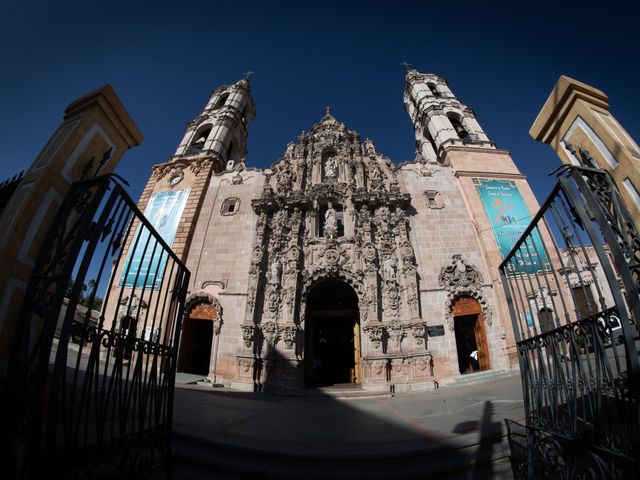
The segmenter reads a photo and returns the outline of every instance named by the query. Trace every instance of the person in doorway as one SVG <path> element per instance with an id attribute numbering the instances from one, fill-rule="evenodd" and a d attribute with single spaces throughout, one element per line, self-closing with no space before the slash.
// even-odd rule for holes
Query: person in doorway
<path id="1" fill-rule="evenodd" d="M 477 350 L 473 350 L 470 354 L 469 363 L 471 367 L 472 371 L 478 371 L 479 369 L 478 355 L 478 351 Z"/>

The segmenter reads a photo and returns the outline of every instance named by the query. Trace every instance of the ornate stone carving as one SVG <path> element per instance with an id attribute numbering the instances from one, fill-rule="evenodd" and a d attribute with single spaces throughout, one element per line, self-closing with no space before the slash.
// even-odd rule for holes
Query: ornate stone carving
<path id="1" fill-rule="evenodd" d="M 279 193 L 285 193 L 289 191 L 291 187 L 292 177 L 292 171 L 290 166 L 288 162 L 284 161 L 280 163 L 280 167 L 277 173 L 276 178 Z"/>
<path id="2" fill-rule="evenodd" d="M 372 344 L 375 349 L 380 349 L 384 338 L 385 332 L 385 328 L 381 325 L 377 325 L 373 326 L 372 325 L 364 327 L 365 334 L 367 333 Z"/>
<path id="3" fill-rule="evenodd" d="M 395 257 L 389 256 L 384 260 L 383 267 L 383 276 L 385 280 L 391 282 L 396 280 L 397 274 L 397 265 Z"/>
<path id="4" fill-rule="evenodd" d="M 429 177 L 433 176 L 434 172 L 433 168 L 426 164 L 421 164 L 420 168 L 418 170 L 418 174 L 422 177 Z"/>
<path id="5" fill-rule="evenodd" d="M 422 323 L 417 323 L 410 326 L 411 332 L 415 340 L 417 345 L 423 345 L 425 341 L 426 331 L 426 326 Z"/>
<path id="6" fill-rule="evenodd" d="M 324 165 L 324 169 L 325 177 L 328 178 L 333 178 L 337 177 L 337 165 L 336 158 L 333 156 L 329 156 L 325 161 Z"/>
<path id="7" fill-rule="evenodd" d="M 155 167 L 154 166 L 153 175 L 156 180 L 160 180 L 161 179 L 171 171 L 174 166 L 171 162 L 167 164 L 159 165 Z"/>
<path id="8" fill-rule="evenodd" d="M 400 298 L 398 284 L 390 281 L 386 281 L 382 292 L 383 308 L 386 313 L 391 316 L 394 317 L 398 316 L 399 312 L 399 304 Z"/>
<path id="9" fill-rule="evenodd" d="M 332 202 L 328 202 L 327 209 L 325 213 L 324 236 L 330 239 L 333 239 L 337 237 L 338 229 L 337 214 L 332 205 Z"/>
<path id="10" fill-rule="evenodd" d="M 369 262 L 374 262 L 376 258 L 376 251 L 374 247 L 371 243 L 367 243 L 363 246 L 362 251 L 364 259 L 368 261 Z"/>
<path id="11" fill-rule="evenodd" d="M 249 310 L 250 313 L 253 313 L 255 308 L 256 302 L 256 288 L 254 287 L 250 287 L 248 293 L 247 299 L 247 303 Z"/>
<path id="12" fill-rule="evenodd" d="M 414 251 L 409 239 L 406 209 L 410 196 L 400 192 L 399 177 L 389 159 L 377 153 L 371 140 L 361 144 L 358 136 L 328 114 L 307 133 L 302 133 L 297 144 L 289 144 L 283 156 L 272 167 L 273 179 L 268 175 L 261 197 L 251 203 L 259 216 L 250 267 L 248 307 L 244 322 L 255 321 L 266 342 L 272 344 L 282 338 L 286 349 L 293 349 L 301 339 L 297 333 L 304 324 L 306 297 L 315 284 L 329 278 L 340 279 L 353 287 L 358 295 L 360 318 L 364 334 L 370 341 L 367 348 L 379 351 L 386 348 L 388 337 L 396 350 L 401 350 L 403 339 L 412 334 L 414 325 L 417 337 L 412 337 L 410 347 L 426 344 L 426 333 L 418 334 L 420 322 L 408 321 L 418 317 L 418 294 Z M 345 215 L 345 235 L 338 238 L 338 204 Z M 386 360 L 379 360 L 380 375 L 386 377 Z M 319 218 L 318 206 L 328 206 L 323 218 Z M 255 299 L 263 291 L 259 302 Z"/>
<path id="13" fill-rule="evenodd" d="M 268 279 L 268 283 L 276 285 L 280 285 L 282 276 L 282 264 L 280 258 L 276 256 L 271 263 L 269 271 Z"/>
<path id="14" fill-rule="evenodd" d="M 285 289 L 284 300 L 286 306 L 287 306 L 288 313 L 293 314 L 295 307 L 295 303 L 296 291 L 295 287 L 291 286 L 290 286 Z"/>
<path id="15" fill-rule="evenodd" d="M 428 355 L 427 357 L 421 357 L 415 360 L 415 368 L 417 376 L 433 376 L 433 363 L 432 356 Z"/>
<path id="16" fill-rule="evenodd" d="M 400 247 L 400 251 L 401 257 L 403 261 L 412 261 L 414 257 L 414 252 L 413 248 L 410 243 L 411 242 L 405 241 Z"/>
<path id="17" fill-rule="evenodd" d="M 274 321 L 269 321 L 260 325 L 260 329 L 262 334 L 269 344 L 274 344 L 277 339 L 278 333 L 278 326 Z"/>
<path id="18" fill-rule="evenodd" d="M 286 326 L 281 328 L 281 335 L 287 349 L 292 349 L 295 343 L 297 334 L 297 329 L 293 326 Z"/>
<path id="19" fill-rule="evenodd" d="M 233 185 L 239 185 L 243 183 L 243 178 L 241 174 L 237 173 L 236 174 L 232 176 L 231 183 Z"/>
<path id="20" fill-rule="evenodd" d="M 405 326 L 400 321 L 396 320 L 391 322 L 388 328 L 389 336 L 392 342 L 393 347 L 397 352 L 401 351 L 402 341 L 406 336 Z"/>
<path id="21" fill-rule="evenodd" d="M 238 361 L 239 376 L 242 378 L 249 378 L 251 375 L 252 365 L 253 361 L 246 359 L 242 359 Z"/>
<path id="22" fill-rule="evenodd" d="M 210 305 L 215 309 L 215 316 L 211 319 L 214 321 L 221 321 L 222 317 L 223 308 L 218 299 L 212 295 L 204 291 L 197 291 L 190 294 L 186 297 L 185 304 L 185 311 L 188 312 L 195 306 L 199 304 L 203 304 Z"/>
<path id="23" fill-rule="evenodd" d="M 205 170 L 211 167 L 212 163 L 212 159 L 208 157 L 204 157 L 206 158 L 201 158 L 191 162 L 190 169 L 196 176 L 200 174 L 200 172 Z"/>
<path id="24" fill-rule="evenodd" d="M 447 292 L 447 300 L 445 305 L 446 311 L 446 321 L 450 331 L 454 331 L 454 317 L 452 311 L 452 307 L 456 300 L 461 297 L 468 297 L 476 299 L 481 306 L 483 319 L 487 325 L 491 325 L 491 313 L 488 304 L 481 291 L 482 285 L 482 276 L 476 267 L 467 263 L 460 254 L 454 254 L 449 265 L 442 268 L 439 279 L 439 283 Z"/>
<path id="25" fill-rule="evenodd" d="M 244 344 L 246 348 L 250 348 L 252 344 L 254 338 L 255 330 L 255 326 L 253 325 L 243 325 L 241 326 L 242 332 L 242 336 Z"/>
<path id="26" fill-rule="evenodd" d="M 274 285 L 268 285 L 268 286 L 265 292 L 266 302 L 268 312 L 270 317 L 275 317 L 279 308 L 280 298 L 278 288 Z"/>
<path id="27" fill-rule="evenodd" d="M 443 267 L 439 279 L 440 286 L 450 289 L 451 288 L 462 288 L 478 286 L 482 283 L 482 278 L 480 272 L 473 266 L 467 264 L 460 254 L 454 254 L 450 265 Z"/>

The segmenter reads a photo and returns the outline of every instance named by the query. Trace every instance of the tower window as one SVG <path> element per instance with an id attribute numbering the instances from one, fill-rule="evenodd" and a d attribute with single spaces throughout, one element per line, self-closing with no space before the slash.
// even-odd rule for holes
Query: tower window
<path id="1" fill-rule="evenodd" d="M 442 97 L 441 92 L 438 91 L 436 85 L 432 83 L 427 83 L 427 85 L 429 88 L 431 92 L 434 97 Z"/>
<path id="2" fill-rule="evenodd" d="M 233 160 L 232 155 L 234 152 L 234 143 L 232 140 L 229 144 L 229 145 L 226 152 L 226 157 L 227 161 L 229 160 Z"/>
<path id="3" fill-rule="evenodd" d="M 221 215 L 226 216 L 234 215 L 238 211 L 240 202 L 239 198 L 235 197 L 231 197 L 226 199 L 225 199 L 222 205 L 221 211 Z"/>
<path id="4" fill-rule="evenodd" d="M 468 136 L 468 133 L 462 124 L 459 117 L 454 114 L 448 114 L 447 116 L 449 119 L 451 123 L 459 138 L 463 140 Z"/>
<path id="5" fill-rule="evenodd" d="M 229 93 L 227 92 L 225 92 L 219 97 L 214 107 L 214 109 L 218 109 L 224 106 L 226 102 L 229 97 Z"/>
<path id="6" fill-rule="evenodd" d="M 434 140 L 431 135 L 429 131 L 428 127 L 425 127 L 423 132 L 423 136 L 431 145 L 436 155 L 438 150 Z"/>
<path id="7" fill-rule="evenodd" d="M 194 137 L 194 139 L 189 147 L 188 154 L 197 154 L 202 150 L 211 131 L 211 126 L 207 126 L 198 132 Z"/>

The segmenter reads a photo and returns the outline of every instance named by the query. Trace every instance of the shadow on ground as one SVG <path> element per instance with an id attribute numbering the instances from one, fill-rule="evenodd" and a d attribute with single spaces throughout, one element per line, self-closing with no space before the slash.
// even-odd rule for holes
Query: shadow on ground
<path id="1" fill-rule="evenodd" d="M 508 452 L 503 426 L 503 417 L 522 418 L 522 409 L 519 376 L 504 381 L 464 388 L 452 388 L 417 394 L 405 394 L 394 397 L 341 399 L 317 392 L 307 397 L 265 393 L 246 393 L 184 387 L 176 389 L 174 421 L 174 477 L 180 479 L 210 478 L 215 471 L 215 478 L 395 479 L 426 478 L 503 479 L 512 478 L 507 456 Z"/>

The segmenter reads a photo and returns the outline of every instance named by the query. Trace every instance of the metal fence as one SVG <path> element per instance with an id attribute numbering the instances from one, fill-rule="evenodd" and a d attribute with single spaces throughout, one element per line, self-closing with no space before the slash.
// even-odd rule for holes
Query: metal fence
<path id="1" fill-rule="evenodd" d="M 17 188 L 24 175 L 24 172 L 20 172 L 12 177 L 1 182 L 0 183 L 0 216 L 9 202 L 13 194 Z"/>
<path id="2" fill-rule="evenodd" d="M 170 477 L 171 430 L 176 357 L 189 273 L 183 264 L 132 201 L 114 174 L 74 183 L 57 214 L 28 284 L 10 360 L 6 389 L 7 395 L 3 400 L 2 473 L 10 478 L 138 478 L 157 468 L 163 468 Z"/>
<path id="3" fill-rule="evenodd" d="M 560 169 L 558 182 L 549 197 L 499 268 L 511 314 L 522 376 L 526 426 L 507 421 L 512 452 L 512 464 L 516 478 L 637 478 L 640 473 L 640 421 L 639 412 L 640 372 L 638 362 L 640 243 L 634 224 L 608 174 L 596 168 L 567 166 Z M 581 151 L 583 164 L 590 164 L 589 152 Z"/>

